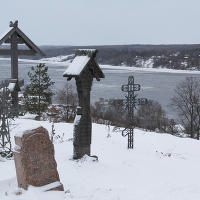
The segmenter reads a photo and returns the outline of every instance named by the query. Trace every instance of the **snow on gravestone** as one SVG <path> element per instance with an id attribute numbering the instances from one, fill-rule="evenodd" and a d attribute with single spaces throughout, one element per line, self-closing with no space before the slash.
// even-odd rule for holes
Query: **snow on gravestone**
<path id="1" fill-rule="evenodd" d="M 57 169 L 57 165 L 54 156 L 54 147 L 51 141 L 50 142 L 48 131 L 42 127 L 31 130 L 26 131 L 21 134 L 17 134 L 15 137 L 15 142 L 16 146 L 15 147 L 14 158 L 15 162 L 18 186 L 22 188 L 27 189 L 29 185 L 38 187 L 43 186 L 47 186 L 45 191 L 52 190 L 57 190 L 64 191 L 63 186 L 60 182 L 59 175 Z"/>

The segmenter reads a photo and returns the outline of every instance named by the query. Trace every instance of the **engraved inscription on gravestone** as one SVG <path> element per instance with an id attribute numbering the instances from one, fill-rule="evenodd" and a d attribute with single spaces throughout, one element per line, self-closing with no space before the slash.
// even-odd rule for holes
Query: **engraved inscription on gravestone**
<path id="1" fill-rule="evenodd" d="M 54 187 L 47 190 L 63 190 L 63 186 L 60 182 L 59 176 L 57 170 L 57 165 L 54 156 L 54 148 L 52 142 L 50 141 L 48 131 L 42 127 L 29 131 L 24 132 L 22 135 L 15 135 L 15 142 L 16 144 L 14 156 L 16 168 L 18 184 L 21 188 L 27 189 L 29 185 L 38 187 L 46 185 L 53 183 Z"/>

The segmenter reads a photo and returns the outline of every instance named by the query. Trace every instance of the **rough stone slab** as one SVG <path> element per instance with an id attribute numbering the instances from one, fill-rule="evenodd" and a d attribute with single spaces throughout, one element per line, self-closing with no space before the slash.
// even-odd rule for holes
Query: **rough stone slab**
<path id="1" fill-rule="evenodd" d="M 43 186 L 57 182 L 60 182 L 59 176 L 57 169 L 57 165 L 54 156 L 54 147 L 51 141 L 50 142 L 48 131 L 42 127 L 31 130 L 25 131 L 22 137 L 18 136 L 15 136 L 15 142 L 16 146 L 14 154 L 14 158 L 15 162 L 17 178 L 18 182 L 18 186 L 22 188 L 27 189 L 29 185 L 36 186 L 34 187 L 39 187 Z M 63 185 L 60 183 L 60 185 L 56 184 L 58 185 L 48 190 L 59 190 L 63 191 Z"/>

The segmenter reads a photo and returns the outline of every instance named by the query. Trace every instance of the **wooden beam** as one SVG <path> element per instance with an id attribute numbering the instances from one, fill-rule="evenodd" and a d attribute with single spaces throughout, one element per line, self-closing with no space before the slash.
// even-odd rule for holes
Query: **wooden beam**
<path id="1" fill-rule="evenodd" d="M 0 49 L 0 55 L 10 55 L 11 53 L 11 51 L 6 49 Z"/>
<path id="2" fill-rule="evenodd" d="M 0 45 L 6 41 L 15 31 L 15 28 L 9 28 L 9 29 L 5 35 L 1 36 L 0 37 Z"/>
<path id="3" fill-rule="evenodd" d="M 17 32 L 19 36 L 23 38 L 26 45 L 31 49 L 32 49 L 38 53 L 43 56 L 47 56 L 43 53 L 45 52 L 43 52 L 28 38 L 17 26 L 16 31 Z"/>
<path id="4" fill-rule="evenodd" d="M 37 53 L 35 51 L 31 50 L 18 50 L 18 55 L 22 55 L 29 56 L 34 55 Z M 11 55 L 11 50 L 7 49 L 0 49 L 0 55 Z"/>
<path id="5" fill-rule="evenodd" d="M 18 55 L 24 55 L 29 56 L 34 55 L 37 53 L 33 50 L 18 50 Z"/>
<path id="6" fill-rule="evenodd" d="M 20 44 L 24 44 L 25 43 L 23 39 L 24 38 L 17 38 L 17 43 Z M 11 43 L 11 39 L 9 38 L 3 43 Z"/>
<path id="7" fill-rule="evenodd" d="M 11 51 L 10 49 L 11 55 L 10 53 L 11 57 L 11 79 L 17 79 L 18 81 L 18 49 L 17 38 L 17 34 L 15 31 L 11 36 Z M 12 99 L 13 105 L 17 107 L 18 103 L 18 91 L 15 90 L 12 95 Z"/>
<path id="8" fill-rule="evenodd" d="M 37 53 L 41 54 L 39 55 L 45 56 L 44 52 L 39 49 L 23 32 L 17 27 L 11 27 L 4 35 L 0 36 L 0 45 L 5 42 L 8 43 L 12 43 L 11 39 L 13 35 L 17 35 L 16 41 L 17 40 L 17 44 L 26 44 L 29 48 Z M 18 40 L 18 38 L 19 38 L 21 39 Z"/>
<path id="9" fill-rule="evenodd" d="M 11 37 L 11 48 L 10 52 L 11 54 L 10 53 L 11 57 L 11 79 L 18 79 L 18 51 L 17 38 L 17 34 L 16 32 L 12 34 Z"/>

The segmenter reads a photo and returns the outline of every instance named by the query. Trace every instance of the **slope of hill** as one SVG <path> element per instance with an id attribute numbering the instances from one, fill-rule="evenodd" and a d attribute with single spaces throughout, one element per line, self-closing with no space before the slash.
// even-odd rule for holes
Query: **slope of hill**
<path id="1" fill-rule="evenodd" d="M 99 162 L 94 162 L 88 155 L 78 161 L 71 160 L 72 154 L 72 136 L 73 124 L 61 123 L 55 123 L 55 129 L 56 135 L 65 136 L 55 141 L 55 154 L 61 181 L 65 187 L 65 192 L 44 192 L 39 188 L 30 187 L 28 191 L 22 191 L 22 195 L 16 195 L 19 190 L 17 187 L 15 169 L 13 160 L 8 161 L 0 160 L 0 200 L 37 200 L 52 199 L 62 200 L 66 199 L 87 200 L 131 200 L 135 199 L 140 200 L 187 200 L 189 199 L 196 200 L 200 199 L 200 176 L 199 172 L 200 164 L 200 142 L 187 138 L 180 138 L 169 135 L 150 132 L 145 132 L 141 130 L 135 129 L 135 150 L 126 150 L 127 138 L 122 137 L 120 133 L 112 132 L 104 125 L 93 124 L 92 150 L 92 154 L 99 156 Z M 31 129 L 41 125 L 51 131 L 51 125 L 46 121 L 35 121 L 26 116 L 15 120 L 12 124 L 11 128 L 12 142 L 14 134 L 19 133 L 27 129 Z"/>

